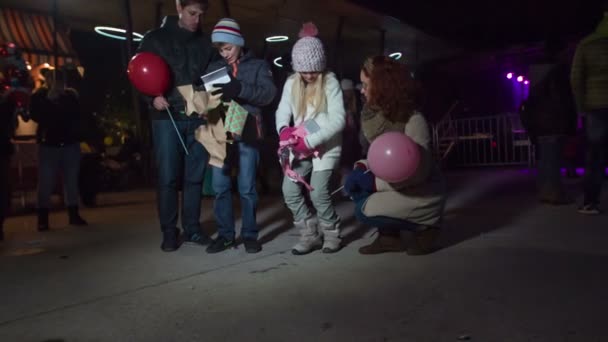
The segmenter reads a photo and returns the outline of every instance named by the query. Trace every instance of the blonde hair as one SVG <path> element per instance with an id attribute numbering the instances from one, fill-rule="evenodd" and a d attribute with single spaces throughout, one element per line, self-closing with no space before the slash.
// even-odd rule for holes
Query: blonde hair
<path id="1" fill-rule="evenodd" d="M 294 81 L 292 87 L 292 102 L 294 105 L 294 115 L 295 119 L 305 118 L 307 114 L 309 105 L 313 107 L 312 118 L 314 118 L 319 113 L 327 111 L 327 99 L 325 89 L 326 81 L 327 77 L 326 73 L 321 73 L 313 83 L 307 84 L 306 83 L 299 72 L 296 72 L 292 77 Z"/>

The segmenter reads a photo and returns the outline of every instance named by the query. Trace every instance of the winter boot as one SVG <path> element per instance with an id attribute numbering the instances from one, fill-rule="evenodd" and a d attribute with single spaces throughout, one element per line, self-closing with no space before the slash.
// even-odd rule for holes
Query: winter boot
<path id="1" fill-rule="evenodd" d="M 377 238 L 370 244 L 359 248 L 359 254 L 369 255 L 378 254 L 389 252 L 403 252 L 405 249 L 399 233 L 398 231 L 394 232 L 387 232 L 379 230 Z"/>
<path id="2" fill-rule="evenodd" d="M 68 206 L 69 223 L 70 225 L 81 226 L 86 226 L 87 222 L 79 215 L 79 211 L 78 206 Z"/>
<path id="3" fill-rule="evenodd" d="M 311 217 L 304 220 L 294 222 L 295 227 L 299 228 L 300 235 L 300 239 L 298 243 L 292 248 L 292 254 L 297 255 L 302 255 L 307 254 L 317 249 L 321 248 L 322 244 L 322 238 L 318 231 L 318 223 L 316 217 Z"/>
<path id="4" fill-rule="evenodd" d="M 439 227 L 427 226 L 422 230 L 414 232 L 411 240 L 407 247 L 406 251 L 408 255 L 423 255 L 431 253 L 433 250 L 433 246 L 435 242 L 439 236 Z"/>
<path id="5" fill-rule="evenodd" d="M 38 219 L 37 230 L 42 232 L 43 231 L 48 231 L 49 229 L 49 220 L 48 222 L 49 209 L 47 208 L 39 208 L 37 212 Z"/>
<path id="6" fill-rule="evenodd" d="M 163 230 L 163 239 L 161 245 L 161 250 L 165 252 L 171 252 L 176 251 L 180 246 L 179 235 L 179 230 L 175 228 L 171 229 L 167 229 Z"/>
<path id="7" fill-rule="evenodd" d="M 341 249 L 341 240 L 339 228 L 339 221 L 334 224 L 329 224 L 321 223 L 319 224 L 321 231 L 323 235 L 323 240 L 322 253 L 334 253 Z"/>

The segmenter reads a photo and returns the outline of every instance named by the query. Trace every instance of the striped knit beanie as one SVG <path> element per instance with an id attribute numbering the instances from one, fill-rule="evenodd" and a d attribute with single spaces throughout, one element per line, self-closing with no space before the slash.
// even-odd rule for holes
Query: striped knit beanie
<path id="1" fill-rule="evenodd" d="M 317 27 L 311 22 L 304 24 L 299 34 L 300 38 L 294 45 L 292 51 L 292 66 L 294 71 L 299 72 L 321 72 L 325 71 L 326 65 L 326 58 L 323 45 L 320 39 L 316 37 L 318 33 Z"/>
<path id="2" fill-rule="evenodd" d="M 213 43 L 229 43 L 238 46 L 243 47 L 245 43 L 240 28 L 239 24 L 233 19 L 229 18 L 223 18 L 218 21 L 214 28 L 212 32 L 211 39 Z"/>

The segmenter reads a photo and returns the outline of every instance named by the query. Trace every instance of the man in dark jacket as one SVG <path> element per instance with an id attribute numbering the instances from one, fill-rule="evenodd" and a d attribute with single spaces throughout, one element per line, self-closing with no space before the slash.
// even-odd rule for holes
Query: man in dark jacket
<path id="1" fill-rule="evenodd" d="M 3 225 L 6 214 L 7 213 L 10 196 L 9 181 L 8 176 L 10 164 L 10 158 L 14 152 L 14 148 L 11 141 L 15 128 L 15 106 L 4 94 L 0 94 L 0 241 L 2 241 L 4 237 L 3 230 Z"/>
<path id="2" fill-rule="evenodd" d="M 207 248 L 207 252 L 214 253 L 223 251 L 235 245 L 235 223 L 233 214 L 231 173 L 233 168 L 238 167 L 238 189 L 241 201 L 242 217 L 241 235 L 247 253 L 256 253 L 262 250 L 258 239 L 258 230 L 256 220 L 256 212 L 258 196 L 256 189 L 256 171 L 260 156 L 258 148 L 259 141 L 262 137 L 262 126 L 261 107 L 270 104 L 277 93 L 269 66 L 265 61 L 254 57 L 252 52 L 244 50 L 244 40 L 237 22 L 229 18 L 223 18 L 216 24 L 212 33 L 212 42 L 218 49 L 222 59 L 211 64 L 208 69 L 208 73 L 223 68 L 228 68 L 231 76 L 231 82 L 212 86 L 220 88 L 222 100 L 227 102 L 233 100 L 240 104 L 248 113 L 242 136 L 234 136 L 235 143 L 228 146 L 227 157 L 222 168 L 212 166 L 212 184 L 216 195 L 214 209 L 218 230 L 218 238 Z"/>
<path id="3" fill-rule="evenodd" d="M 32 95 L 30 110 L 32 119 L 38 123 L 37 134 L 37 141 L 39 145 L 38 156 L 39 160 L 38 171 L 38 231 L 49 231 L 48 217 L 50 205 L 50 198 L 55 186 L 58 172 L 62 171 L 62 180 L 64 184 L 65 200 L 68 210 L 70 225 L 87 225 L 87 222 L 80 217 L 78 208 L 79 200 L 78 182 L 80 169 L 80 124 L 81 114 L 78 94 L 75 89 L 67 88 L 64 80 L 60 77 L 56 77 L 50 89 L 41 88 Z"/>
<path id="4" fill-rule="evenodd" d="M 608 143 L 608 5 L 606 5 L 603 19 L 594 32 L 581 41 L 577 48 L 571 71 L 571 82 L 578 112 L 585 116 L 585 127 L 587 139 L 587 151 L 585 173 L 583 184 L 584 196 L 583 205 L 578 209 L 579 213 L 591 215 L 600 214 L 599 202 L 604 174 L 604 168 L 606 164 L 606 147 Z"/>
<path id="5" fill-rule="evenodd" d="M 522 113 L 522 121 L 526 127 L 532 141 L 536 143 L 540 157 L 538 164 L 538 195 L 541 202 L 554 205 L 567 204 L 572 201 L 565 194 L 561 180 L 562 150 L 566 137 L 574 135 L 576 130 L 576 111 L 570 89 L 568 64 L 556 62 L 544 66 L 549 69 L 544 76 L 537 80 L 533 79 L 530 91 L 530 96 L 526 102 L 525 109 Z"/>
<path id="6" fill-rule="evenodd" d="M 161 249 L 166 252 L 175 251 L 179 246 L 179 231 L 177 227 L 178 211 L 178 179 L 182 179 L 183 186 L 182 197 L 182 228 L 184 232 L 184 241 L 204 246 L 210 242 L 209 237 L 201 231 L 199 224 L 203 178 L 209 155 L 202 145 L 195 140 L 194 131 L 206 122 L 196 113 L 185 113 L 185 101 L 177 89 L 178 86 L 195 84 L 206 69 L 209 63 L 217 54 L 212 47 L 208 36 L 202 32 L 200 26 L 202 18 L 208 7 L 208 0 L 176 0 L 176 6 L 179 17 L 170 16 L 165 18 L 161 27 L 145 34 L 138 51 L 154 53 L 164 59 L 171 69 L 172 85 L 165 95 L 147 98 L 151 110 L 154 150 L 158 172 L 158 203 L 159 217 L 163 238 Z M 177 133 L 169 118 L 166 108 L 170 109 L 177 126 Z M 182 137 L 188 150 L 187 156 L 181 145 L 178 134 Z"/>
<path id="7" fill-rule="evenodd" d="M 3 225 L 10 203 L 10 190 L 9 181 L 10 161 L 11 157 L 14 153 L 14 148 L 12 140 L 17 124 L 17 115 L 19 115 L 27 121 L 28 117 L 26 108 L 28 106 L 31 89 L 33 81 L 27 69 L 25 60 L 23 60 L 21 52 L 14 43 L 9 43 L 0 44 L 0 241 L 4 239 L 3 230 Z"/>

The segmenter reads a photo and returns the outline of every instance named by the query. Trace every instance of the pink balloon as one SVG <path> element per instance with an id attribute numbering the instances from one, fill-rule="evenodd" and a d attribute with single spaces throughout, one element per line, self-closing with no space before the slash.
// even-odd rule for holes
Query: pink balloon
<path id="1" fill-rule="evenodd" d="M 406 180 L 414 174 L 420 162 L 420 153 L 418 145 L 409 137 L 403 133 L 399 132 L 387 132 L 377 137 L 371 144 L 368 153 L 368 160 L 369 166 L 374 175 L 379 178 L 390 183 L 402 182 Z"/>

